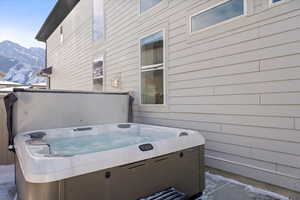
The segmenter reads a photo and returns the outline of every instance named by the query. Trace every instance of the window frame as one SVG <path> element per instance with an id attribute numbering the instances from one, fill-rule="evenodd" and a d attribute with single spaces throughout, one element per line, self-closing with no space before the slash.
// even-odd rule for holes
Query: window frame
<path id="1" fill-rule="evenodd" d="M 167 101 L 167 95 L 166 90 L 167 92 L 166 85 L 166 67 L 166 31 L 163 27 L 163 29 L 156 30 L 149 32 L 148 32 L 140 37 L 139 40 L 139 99 L 140 97 L 139 105 L 144 106 L 166 106 L 167 104 L 166 99 Z M 157 70 L 161 70 L 162 68 L 163 72 L 163 104 L 144 104 L 142 101 L 142 72 L 153 71 Z M 163 62 L 164 63 L 160 64 L 149 65 L 151 68 L 156 67 L 158 68 L 150 69 L 148 69 L 142 70 L 142 59 L 141 42 L 143 39 L 160 32 L 162 32 L 163 38 Z M 158 67 L 156 66 L 162 65 L 162 67 Z"/>
<path id="2" fill-rule="evenodd" d="M 193 17 L 205 12 L 209 10 L 217 7 L 220 5 L 224 4 L 229 1 L 232 1 L 230 0 L 223 0 L 218 3 L 211 6 L 209 6 L 209 7 L 199 11 L 194 14 L 190 15 L 189 20 L 189 32 L 191 35 L 206 31 L 214 28 L 231 22 L 241 18 L 247 16 L 248 12 L 248 3 L 247 5 L 248 0 L 243 0 L 244 7 L 243 14 L 239 16 L 234 17 L 230 19 L 225 20 L 221 22 L 207 27 L 193 32 L 192 29 L 192 19 Z"/>
<path id="3" fill-rule="evenodd" d="M 273 2 L 273 0 L 269 0 L 269 3 L 270 7 L 271 7 L 283 4 L 284 3 L 286 3 L 291 0 L 282 0 L 278 2 Z"/>
<path id="4" fill-rule="evenodd" d="M 138 5 L 139 3 L 138 10 L 139 8 L 138 12 L 140 16 L 145 14 L 146 13 L 147 13 L 154 9 L 160 5 L 161 5 L 163 1 L 166 1 L 164 0 L 160 0 L 160 2 L 148 9 L 142 12 L 141 11 L 141 0 L 138 0 Z"/>

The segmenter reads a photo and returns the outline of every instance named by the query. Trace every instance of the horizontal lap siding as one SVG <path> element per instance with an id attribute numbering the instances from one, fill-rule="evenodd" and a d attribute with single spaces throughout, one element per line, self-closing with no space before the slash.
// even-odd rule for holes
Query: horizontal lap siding
<path id="1" fill-rule="evenodd" d="M 188 20 L 190 15 L 217 3 L 222 0 L 164 0 L 152 9 L 139 16 L 138 0 L 113 1 L 105 0 L 106 41 L 94 43 L 90 40 L 92 36 L 92 22 L 90 1 L 82 0 L 63 23 L 73 31 L 68 32 L 66 43 L 60 46 L 58 29 L 49 39 L 48 55 L 51 65 L 57 65 L 51 80 L 54 87 L 72 89 L 92 89 L 91 62 L 95 56 L 105 53 L 105 91 L 133 91 L 135 98 L 134 114 L 136 122 L 198 130 L 206 137 L 206 165 L 226 170 L 273 184 L 300 191 L 300 155 L 299 151 L 300 141 L 300 32 L 300 1 L 292 0 L 274 7 L 269 7 L 269 0 L 248 0 L 248 15 L 222 25 L 194 34 L 188 33 Z M 166 51 L 165 58 L 167 105 L 161 106 L 139 106 L 139 40 L 151 33 L 165 29 Z M 118 76 L 121 81 L 121 88 L 113 88 L 110 81 Z M 74 20 L 79 14 L 90 12 L 79 20 L 81 25 Z"/>
<path id="2" fill-rule="evenodd" d="M 54 89 L 92 90 L 92 45 L 91 41 L 92 37 L 92 1 L 80 1 L 62 23 L 64 35 L 64 40 L 62 44 L 60 41 L 59 26 L 47 41 L 47 46 L 48 66 L 53 66 L 53 74 L 51 77 L 51 88 Z"/>

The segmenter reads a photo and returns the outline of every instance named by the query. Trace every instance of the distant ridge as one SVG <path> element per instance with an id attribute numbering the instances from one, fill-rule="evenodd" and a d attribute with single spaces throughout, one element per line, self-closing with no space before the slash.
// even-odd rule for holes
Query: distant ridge
<path id="1" fill-rule="evenodd" d="M 28 85 L 36 83 L 45 82 L 44 78 L 38 77 L 36 75 L 39 70 L 44 67 L 45 63 L 45 52 L 43 48 L 34 47 L 30 48 L 26 48 L 14 42 L 6 40 L 7 41 L 0 42 L 0 74 L 3 73 L 6 75 L 2 79 L 0 75 L 0 80 L 3 80 L 15 82 L 22 84 Z"/>

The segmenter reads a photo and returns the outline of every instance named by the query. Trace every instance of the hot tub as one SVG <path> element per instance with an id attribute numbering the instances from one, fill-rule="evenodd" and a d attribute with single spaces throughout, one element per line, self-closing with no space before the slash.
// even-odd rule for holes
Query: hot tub
<path id="1" fill-rule="evenodd" d="M 19 200 L 119 200 L 134 200 L 167 188 L 173 187 L 185 193 L 190 197 L 201 193 L 204 188 L 204 138 L 197 131 L 130 123 L 121 124 L 107 124 L 103 125 L 53 129 L 32 131 L 18 134 L 14 139 L 17 158 L 16 169 L 17 188 Z"/>

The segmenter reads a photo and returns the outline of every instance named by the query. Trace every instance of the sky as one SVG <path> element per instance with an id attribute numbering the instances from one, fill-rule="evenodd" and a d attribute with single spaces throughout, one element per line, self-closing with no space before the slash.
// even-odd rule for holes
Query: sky
<path id="1" fill-rule="evenodd" d="M 4 40 L 9 40 L 18 43 L 23 46 L 28 48 L 31 47 L 45 47 L 44 42 L 38 42 L 35 38 L 36 35 L 43 23 L 54 6 L 57 0 L 0 0 L 0 42 Z"/>

